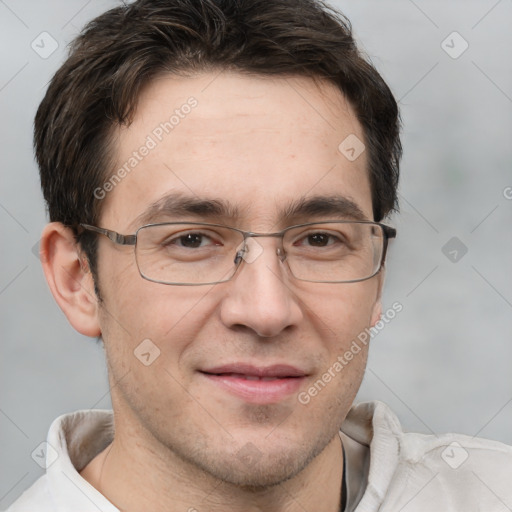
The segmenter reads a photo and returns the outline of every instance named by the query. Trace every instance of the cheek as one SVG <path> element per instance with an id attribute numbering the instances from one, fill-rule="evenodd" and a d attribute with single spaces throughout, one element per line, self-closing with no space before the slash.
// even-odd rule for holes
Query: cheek
<path id="1" fill-rule="evenodd" d="M 324 339 L 329 340 L 330 351 L 341 350 L 361 333 L 371 325 L 374 312 L 379 302 L 379 288 L 380 284 L 377 279 L 373 278 L 359 283 L 325 284 L 323 289 L 314 289 L 309 296 L 304 296 L 303 300 L 307 310 L 311 311 L 311 320 L 316 325 L 318 330 L 327 333 Z"/>
<path id="2" fill-rule="evenodd" d="M 317 300 L 311 303 L 316 305 L 310 321 L 314 323 L 317 334 L 317 353 L 322 353 L 321 364 L 318 372 L 308 385 L 298 396 L 298 401 L 307 413 L 309 421 L 322 424 L 331 423 L 332 428 L 338 428 L 354 400 L 361 384 L 367 361 L 370 338 L 368 334 L 378 288 L 370 282 L 341 284 L 336 291 L 332 290 L 315 296 L 322 297 L 321 301 Z"/>
<path id="3" fill-rule="evenodd" d="M 173 411 L 165 416 L 167 420 L 178 421 L 185 412 L 190 397 L 185 390 L 189 388 L 191 375 L 186 363 L 187 350 L 194 347 L 194 343 L 204 322 L 200 319 L 205 317 L 199 299 L 192 300 L 182 289 L 178 290 L 154 283 L 146 282 L 140 278 L 143 283 L 136 287 L 132 284 L 111 291 L 111 296 L 117 299 L 109 301 L 105 300 L 106 306 L 109 310 L 104 312 L 102 320 L 106 328 L 104 335 L 111 385 L 117 389 L 112 395 L 112 400 L 118 404 L 126 402 L 134 409 L 146 415 L 146 421 L 150 422 L 155 410 Z"/>
<path id="4" fill-rule="evenodd" d="M 152 359 L 156 354 L 155 365 L 175 368 L 179 363 L 182 356 L 212 313 L 207 297 L 211 287 L 189 287 L 167 286 L 145 280 L 141 277 L 135 264 L 126 254 L 116 266 L 113 258 L 109 261 L 105 261 L 100 270 L 100 285 L 103 301 L 100 316 L 102 334 L 111 357 L 111 366 L 123 372 L 130 368 L 140 372 L 140 354 L 147 354 L 144 359 Z"/>

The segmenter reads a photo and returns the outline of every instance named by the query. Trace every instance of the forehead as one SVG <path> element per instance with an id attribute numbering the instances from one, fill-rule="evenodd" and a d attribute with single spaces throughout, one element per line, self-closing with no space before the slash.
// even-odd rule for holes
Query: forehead
<path id="1" fill-rule="evenodd" d="M 189 199 L 223 202 L 231 206 L 226 211 L 236 212 L 236 222 L 275 226 L 290 206 L 310 197 L 333 197 L 351 202 L 368 218 L 372 218 L 371 199 L 365 150 L 355 159 L 347 157 L 345 140 L 358 143 L 357 152 L 363 148 L 364 134 L 351 107 L 337 88 L 328 82 L 317 83 L 306 77 L 266 77 L 226 72 L 212 72 L 185 78 L 166 75 L 154 80 L 141 94 L 134 119 L 130 126 L 117 128 L 115 165 L 105 177 L 111 184 L 105 196 L 101 222 L 122 229 L 139 227 L 141 221 L 163 204 L 167 195 L 184 197 Z"/>

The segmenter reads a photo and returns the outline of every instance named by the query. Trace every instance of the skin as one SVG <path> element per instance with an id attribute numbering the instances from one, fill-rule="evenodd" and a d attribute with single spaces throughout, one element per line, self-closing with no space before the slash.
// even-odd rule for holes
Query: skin
<path id="1" fill-rule="evenodd" d="M 54 296 L 74 328 L 88 336 L 102 335 L 106 350 L 116 431 L 114 441 L 82 470 L 80 474 L 123 511 L 225 510 L 252 511 L 339 510 L 342 473 L 342 453 L 338 430 L 352 404 L 363 377 L 367 356 L 367 346 L 307 405 L 299 403 L 296 392 L 275 404 L 251 404 L 211 383 L 197 370 L 236 361 L 250 362 L 257 367 L 286 362 L 309 372 L 299 391 L 307 390 L 347 349 L 360 332 L 378 322 L 383 273 L 361 283 L 325 284 L 296 281 L 276 256 L 277 239 L 257 239 L 264 251 L 253 263 L 244 263 L 230 282 L 204 286 L 166 286 L 140 278 L 132 247 L 120 247 L 100 235 L 98 253 L 99 285 L 104 302 L 96 301 L 90 272 L 68 229 L 54 222 L 46 227 L 42 242 L 43 266 Z M 176 190 L 195 197 L 229 199 L 244 214 L 238 219 L 223 219 L 225 224 L 257 232 L 273 232 L 289 224 L 277 214 L 279 209 L 301 196 L 341 194 L 357 204 L 368 220 L 374 220 L 365 153 L 351 163 L 337 148 L 350 133 L 365 138 L 352 109 L 335 86 L 303 77 L 266 77 L 213 72 L 185 78 L 162 76 L 143 90 L 132 125 L 116 130 L 117 166 L 121 166 L 156 127 L 192 95 L 199 103 L 103 200 L 100 226 L 128 235 L 141 226 L 136 219 L 152 202 Z M 137 346 L 148 337 L 161 351 L 159 358 L 146 367 L 133 355 Z M 245 451 L 257 454 L 251 464 L 239 454 Z"/>

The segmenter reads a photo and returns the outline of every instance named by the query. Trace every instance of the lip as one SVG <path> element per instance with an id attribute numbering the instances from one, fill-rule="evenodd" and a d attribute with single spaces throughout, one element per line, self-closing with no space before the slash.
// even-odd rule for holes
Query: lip
<path id="1" fill-rule="evenodd" d="M 201 370 L 200 373 L 207 379 L 225 391 L 238 397 L 249 403 L 262 404 L 278 403 L 299 390 L 307 376 L 307 372 L 286 364 L 275 364 L 270 366 L 260 367 L 243 363 L 235 363 Z"/>

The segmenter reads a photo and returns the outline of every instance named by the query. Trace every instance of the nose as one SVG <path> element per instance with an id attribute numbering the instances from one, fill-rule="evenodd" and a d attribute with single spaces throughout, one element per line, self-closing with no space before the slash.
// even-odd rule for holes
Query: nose
<path id="1" fill-rule="evenodd" d="M 299 324 L 303 316 L 299 301 L 292 289 L 287 268 L 282 251 L 276 248 L 277 243 L 275 239 L 260 239 L 247 238 L 247 252 L 243 253 L 243 260 L 234 277 L 226 285 L 226 293 L 221 305 L 221 320 L 228 329 L 243 326 L 255 332 L 259 337 L 271 337 L 276 336 L 286 329 Z"/>

